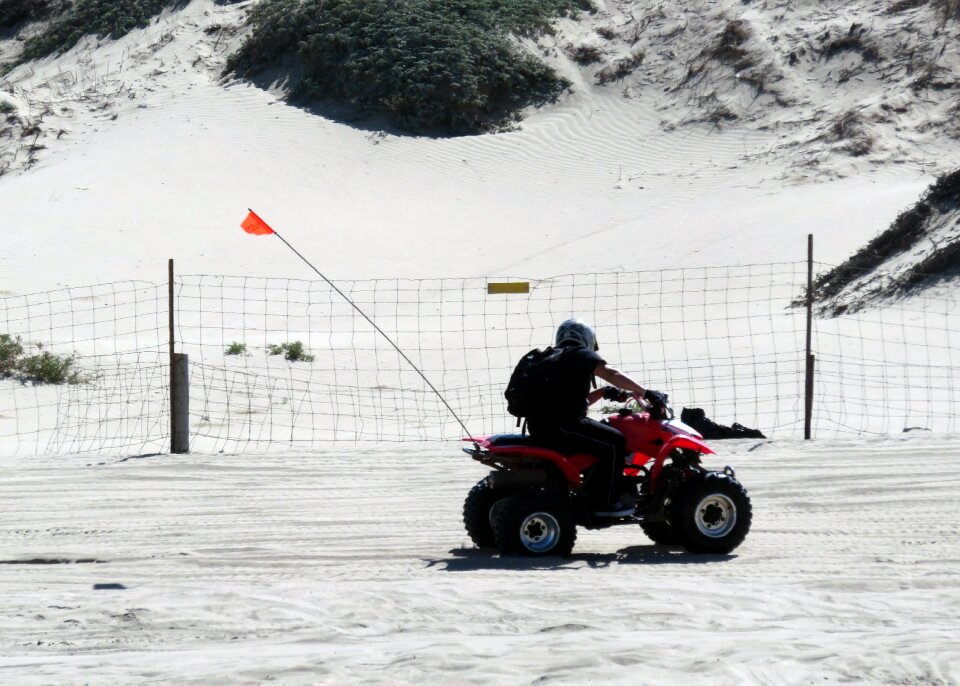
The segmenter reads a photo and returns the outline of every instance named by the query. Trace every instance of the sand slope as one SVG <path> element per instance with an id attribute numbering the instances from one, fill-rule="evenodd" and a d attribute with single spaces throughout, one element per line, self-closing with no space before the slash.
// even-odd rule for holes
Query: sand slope
<path id="1" fill-rule="evenodd" d="M 551 275 L 575 272 L 804 259 L 806 233 L 816 233 L 820 260 L 837 264 L 912 202 L 935 174 L 960 162 L 960 147 L 930 123 L 950 90 L 920 90 L 896 121 L 869 123 L 875 154 L 854 156 L 843 150 L 849 136 L 833 137 L 831 121 L 869 101 L 881 109 L 909 84 L 905 74 L 855 78 L 836 82 L 836 61 L 860 59 L 845 52 L 828 60 L 807 54 L 796 77 L 776 86 L 797 102 L 787 106 L 767 92 L 758 98 L 729 65 L 704 56 L 712 90 L 739 112 L 737 121 L 704 120 L 704 85 L 678 88 L 687 68 L 737 20 L 749 24 L 750 38 L 739 49 L 779 62 L 830 13 L 823 8 L 695 2 L 675 11 L 660 3 L 609 2 L 579 23 L 565 21 L 534 48 L 574 80 L 573 92 L 556 105 L 533 113 L 513 132 L 456 139 L 415 138 L 348 126 L 283 104 L 280 86 L 271 92 L 219 79 L 225 56 L 241 41 L 244 4 L 223 6 L 196 0 L 118 41 L 86 39 L 66 54 L 19 67 L 0 82 L 2 97 L 16 106 L 18 119 L 0 143 L 4 250 L 0 256 L 0 290 L 16 293 L 130 278 L 163 279 L 166 257 L 178 258 L 180 272 L 309 276 L 281 246 L 242 237 L 237 226 L 247 207 L 254 207 L 336 277 L 403 276 Z M 879 3 L 863 3 L 836 16 L 836 26 L 870 13 L 882 16 L 884 46 L 915 28 L 925 37 L 918 56 L 934 48 L 929 8 L 894 16 L 883 15 Z M 635 48 L 645 51 L 643 66 L 620 80 L 597 86 L 596 75 Z M 604 62 L 580 67 L 567 55 L 573 47 L 595 43 L 602 48 Z M 646 27 L 631 48 L 629 29 L 642 23 Z M 947 42 L 942 64 L 953 64 L 952 43 Z M 937 106 L 921 104 L 925 92 Z"/>

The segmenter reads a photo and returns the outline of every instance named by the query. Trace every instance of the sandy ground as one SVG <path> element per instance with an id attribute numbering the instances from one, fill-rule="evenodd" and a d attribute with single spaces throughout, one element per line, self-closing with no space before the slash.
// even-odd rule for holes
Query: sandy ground
<path id="1" fill-rule="evenodd" d="M 817 234 L 817 261 L 837 264 L 885 227 L 960 156 L 952 87 L 939 90 L 938 81 L 957 71 L 956 24 L 934 25 L 930 5 L 890 14 L 883 3 L 691 2 L 602 2 L 600 13 L 581 24 L 563 22 L 555 44 L 539 47 L 575 81 L 574 93 L 503 134 L 455 139 L 404 137 L 324 119 L 283 103 L 282 93 L 219 80 L 223 61 L 242 36 L 206 32 L 214 22 L 238 30 L 244 6 L 197 0 L 117 42 L 87 39 L 65 55 L 22 66 L 0 81 L 0 98 L 18 113 L 0 147 L 0 297 L 128 279 L 164 282 L 167 257 L 176 257 L 178 273 L 313 278 L 280 243 L 243 235 L 237 224 L 252 206 L 333 278 L 544 276 L 803 260 L 808 232 Z M 0 684 L 489 683 L 942 685 L 960 682 L 960 551 L 956 492 L 960 474 L 960 437 L 913 433 L 885 438 L 729 443 L 715 466 L 732 463 L 755 502 L 754 526 L 744 545 L 729 557 L 695 556 L 650 544 L 638 528 L 582 533 L 571 559 L 508 560 L 471 548 L 460 521 L 461 500 L 484 472 L 449 443 L 261 454 L 4 457 L 0 538 Z M 731 20 L 747 22 L 748 74 L 709 56 Z M 597 87 L 594 73 L 637 49 L 646 50 L 644 66 L 614 86 Z M 594 44 L 605 26 L 617 36 L 602 45 L 606 61 L 581 71 L 562 55 L 570 46 Z M 875 415 L 888 406 L 864 385 L 864 406 Z M 949 334 L 941 357 L 926 364 L 954 369 Z M 860 51 L 830 49 L 830 40 L 860 39 Z M 737 125 L 709 123 L 723 108 L 738 115 Z M 703 77 L 677 91 L 692 65 Z M 875 64 L 862 58 L 868 47 L 883 57 Z M 797 72 L 783 67 L 797 51 Z"/>
<path id="2" fill-rule="evenodd" d="M 387 451 L 340 450 L 324 454 L 151 456 L 102 462 L 80 457 L 34 458 L 11 465 L 0 491 L 5 513 L 0 529 L 0 603 L 0 681 L 19 684 L 262 683 L 576 683 L 953 684 L 960 680 L 960 555 L 956 492 L 960 476 L 960 439 L 911 435 L 875 441 L 726 443 L 714 466 L 733 464 L 755 503 L 754 526 L 745 543 L 730 556 L 696 556 L 651 544 L 638 529 L 624 527 L 581 534 L 571 559 L 506 559 L 471 547 L 459 521 L 462 498 L 485 471 L 448 444 L 410 445 Z M 95 584 L 123 584 L 124 589 L 96 589 Z"/>

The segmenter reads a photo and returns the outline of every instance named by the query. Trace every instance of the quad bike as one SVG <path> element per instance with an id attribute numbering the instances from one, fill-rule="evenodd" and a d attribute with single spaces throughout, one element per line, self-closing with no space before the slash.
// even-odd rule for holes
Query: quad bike
<path id="1" fill-rule="evenodd" d="M 729 465 L 721 471 L 709 471 L 701 465 L 701 455 L 715 453 L 696 431 L 673 417 L 673 412 L 665 405 L 651 405 L 634 397 L 620 412 L 602 420 L 625 434 L 627 449 L 625 480 L 637 501 L 636 513 L 621 517 L 598 516 L 594 514 L 582 487 L 599 458 L 589 454 L 564 452 L 561 446 L 547 445 L 526 434 L 503 434 L 463 439 L 474 444 L 463 451 L 494 470 L 471 489 L 463 507 L 464 525 L 470 537 L 478 547 L 499 549 L 502 553 L 532 556 L 569 555 L 574 547 L 577 526 L 592 529 L 638 524 L 654 543 L 681 546 L 694 553 L 727 554 L 741 544 L 750 529 L 752 512 L 750 499 Z"/>

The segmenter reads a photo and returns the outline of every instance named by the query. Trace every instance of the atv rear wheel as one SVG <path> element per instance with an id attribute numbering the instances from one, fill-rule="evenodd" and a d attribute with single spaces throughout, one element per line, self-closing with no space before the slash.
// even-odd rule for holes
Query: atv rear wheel
<path id="1" fill-rule="evenodd" d="M 565 495 L 540 491 L 521 491 L 501 500 L 492 511 L 493 529 L 497 546 L 503 554 L 517 554 L 536 557 L 549 555 L 566 556 L 571 553 L 576 539 L 576 527 L 570 510 L 569 501 Z"/>
<path id="2" fill-rule="evenodd" d="M 491 488 L 486 479 L 482 479 L 470 491 L 463 505 L 463 520 L 466 531 L 475 545 L 481 548 L 496 548 L 496 543 L 492 525 L 492 518 L 491 509 L 500 500 L 510 495 L 514 491 Z"/>
<path id="3" fill-rule="evenodd" d="M 750 500 L 744 488 L 736 479 L 723 473 L 711 472 L 704 477 L 703 481 L 690 489 L 675 506 L 676 514 L 672 521 L 680 536 L 681 542 L 690 552 L 703 553 L 727 554 L 741 544 L 749 530 L 752 517 L 752 508 Z"/>

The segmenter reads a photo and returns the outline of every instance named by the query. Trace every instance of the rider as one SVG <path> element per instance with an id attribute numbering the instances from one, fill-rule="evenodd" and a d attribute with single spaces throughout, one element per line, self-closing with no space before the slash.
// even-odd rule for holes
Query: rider
<path id="1" fill-rule="evenodd" d="M 633 496 L 624 486 L 623 479 L 626 448 L 624 435 L 612 426 L 587 418 L 588 407 L 601 398 L 624 401 L 628 391 L 651 400 L 663 399 L 657 391 L 648 391 L 638 383 L 612 367 L 597 353 L 598 347 L 594 329 L 581 319 L 568 319 L 557 328 L 555 347 L 563 350 L 557 359 L 556 384 L 550 384 L 556 390 L 538 404 L 541 412 L 527 419 L 530 435 L 563 446 L 565 450 L 586 452 L 598 456 L 600 460 L 585 484 L 595 504 L 597 516 L 628 516 L 637 509 Z M 613 385 L 591 391 L 595 375 Z"/>

